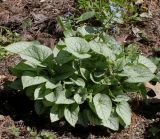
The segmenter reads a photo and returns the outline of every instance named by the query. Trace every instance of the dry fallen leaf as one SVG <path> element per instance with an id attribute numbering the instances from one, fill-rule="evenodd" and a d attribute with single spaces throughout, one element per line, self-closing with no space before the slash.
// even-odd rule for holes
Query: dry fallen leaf
<path id="1" fill-rule="evenodd" d="M 139 5 L 143 3 L 145 1 L 141 0 L 138 0 L 134 3 L 137 5 Z"/>
<path id="2" fill-rule="evenodd" d="M 141 34 L 141 30 L 140 29 L 136 27 L 132 27 L 132 31 L 137 38 L 141 37 L 139 35 L 140 32 Z"/>
<path id="3" fill-rule="evenodd" d="M 153 103 L 154 101 L 155 100 L 157 100 L 154 102 L 156 102 L 160 102 L 160 101 L 157 101 L 158 100 L 160 100 L 160 83 L 158 82 L 157 81 L 156 85 L 152 85 L 151 83 L 147 82 L 146 84 L 145 82 L 145 87 L 154 91 L 156 95 L 156 96 L 152 98 L 155 99 L 152 101 Z"/>
<path id="4" fill-rule="evenodd" d="M 4 75 L 0 75 L 0 81 L 4 81 L 2 80 L 6 79 L 6 76 Z"/>
<path id="5" fill-rule="evenodd" d="M 117 37 L 117 41 L 121 44 L 126 43 L 126 39 L 127 39 L 129 35 L 125 34 L 123 34 Z"/>

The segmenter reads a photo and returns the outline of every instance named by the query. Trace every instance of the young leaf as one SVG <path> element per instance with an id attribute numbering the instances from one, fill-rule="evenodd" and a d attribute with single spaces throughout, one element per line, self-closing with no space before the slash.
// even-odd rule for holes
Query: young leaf
<path id="1" fill-rule="evenodd" d="M 76 57 L 81 59 L 88 58 L 91 56 L 88 54 L 87 53 L 90 49 L 89 43 L 84 39 L 77 37 L 68 37 L 70 38 L 65 38 L 65 43 L 67 47 L 66 46 L 66 50 L 70 53 L 71 53 Z"/>
<path id="2" fill-rule="evenodd" d="M 124 101 L 120 102 L 118 105 L 117 103 L 116 111 L 117 113 L 124 122 L 126 124 L 126 128 L 129 124 L 130 126 L 131 120 L 131 111 L 130 107 L 128 103 Z"/>
<path id="3" fill-rule="evenodd" d="M 70 124 L 71 125 L 74 127 L 75 127 L 76 122 L 77 124 L 79 112 L 80 109 L 78 105 L 74 104 L 72 105 L 70 105 L 65 108 L 64 113 L 65 118 Z"/>
<path id="4" fill-rule="evenodd" d="M 81 15 L 77 20 L 77 23 L 79 23 L 79 22 L 87 20 L 95 16 L 95 12 L 93 11 L 88 11 L 90 12 L 86 12 Z"/>
<path id="5" fill-rule="evenodd" d="M 83 78 L 87 80 L 88 77 L 89 79 L 89 71 L 88 70 L 84 68 L 80 68 L 80 72 Z"/>
<path id="6" fill-rule="evenodd" d="M 93 99 L 94 104 L 97 114 L 99 117 L 100 118 L 106 121 L 107 121 L 110 116 L 112 108 L 112 103 L 110 99 L 107 95 L 103 94 L 99 94 L 101 93 L 97 94 L 96 94 Z"/>

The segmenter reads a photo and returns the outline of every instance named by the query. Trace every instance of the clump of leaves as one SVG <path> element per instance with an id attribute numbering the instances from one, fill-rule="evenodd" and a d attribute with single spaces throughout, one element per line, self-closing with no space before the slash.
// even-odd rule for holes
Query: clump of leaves
<path id="1" fill-rule="evenodd" d="M 14 126 L 12 126 L 8 128 L 8 132 L 12 135 L 16 136 L 14 137 L 19 137 L 20 133 L 20 129 Z"/>
<path id="2" fill-rule="evenodd" d="M 138 54 L 134 46 L 131 45 L 125 49 L 121 46 L 111 37 L 103 33 L 103 35 L 87 40 L 83 37 L 69 37 L 64 38 L 64 41 L 60 41 L 53 50 L 36 42 L 20 42 L 9 45 L 6 49 L 10 52 L 18 54 L 21 56 L 22 60 L 18 65 L 11 69 L 11 72 L 18 77 L 16 83 L 22 83 L 22 87 L 26 91 L 26 95 L 35 101 L 35 109 L 38 114 L 50 113 L 51 122 L 57 121 L 64 117 L 70 125 L 74 126 L 78 124 L 85 126 L 92 125 L 101 125 L 109 128 L 113 130 L 119 130 L 119 123 L 125 127 L 131 124 L 131 110 L 127 101 L 130 100 L 125 93 L 132 92 L 137 92 L 145 94 L 145 90 L 144 83 L 156 78 L 154 74 L 157 68 L 150 60 L 143 56 Z"/>
<path id="3" fill-rule="evenodd" d="M 5 50 L 3 46 L 0 45 L 0 59 L 7 55 L 7 51 Z"/>
<path id="4" fill-rule="evenodd" d="M 4 48 L 5 46 L 15 42 L 20 41 L 20 38 L 18 34 L 16 33 L 11 32 L 8 28 L 1 26 L 0 27 L 0 59 L 4 57 L 8 54 L 6 50 Z"/>
<path id="5" fill-rule="evenodd" d="M 82 13 L 80 17 L 78 17 L 76 21 L 77 23 L 86 21 L 87 20 L 92 18 L 94 20 L 89 20 L 92 22 L 88 22 L 92 24 L 98 23 L 98 25 L 103 27 L 105 29 L 115 26 L 115 23 L 123 24 L 124 22 L 133 21 L 141 21 L 146 18 L 151 18 L 152 16 L 151 12 L 146 7 L 144 12 L 141 7 L 141 6 L 143 3 L 143 1 L 133 0 L 135 1 L 121 0 L 78 0 L 77 8 L 80 13 L 84 12 Z"/>
<path id="6" fill-rule="evenodd" d="M 0 45 L 3 45 L 4 46 L 14 42 L 20 41 L 20 37 L 19 34 L 15 33 L 13 33 L 10 29 L 6 28 L 8 27 L 0 26 Z"/>
<path id="7" fill-rule="evenodd" d="M 32 129 L 29 127 L 27 127 L 27 131 L 29 132 L 29 138 L 32 139 L 56 139 L 56 135 L 55 137 L 54 133 L 47 131 L 40 131 L 38 134 L 37 130 Z"/>
<path id="8" fill-rule="evenodd" d="M 91 18 L 95 18 L 98 21 L 103 25 L 103 27 L 107 28 L 111 25 L 116 22 L 121 23 L 123 22 L 123 14 L 125 9 L 123 8 L 126 3 L 126 1 L 121 2 L 119 1 L 115 1 L 97 0 L 94 1 L 90 0 L 78 0 L 78 9 L 79 9 L 85 12 L 81 15 L 81 16 L 77 18 L 77 23 L 84 21 L 85 21 Z"/>

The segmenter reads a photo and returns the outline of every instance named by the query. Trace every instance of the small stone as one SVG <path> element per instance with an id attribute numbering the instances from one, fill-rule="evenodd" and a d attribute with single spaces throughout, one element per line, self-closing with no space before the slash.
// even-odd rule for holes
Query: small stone
<path id="1" fill-rule="evenodd" d="M 0 115 L 0 121 L 4 120 L 6 118 L 2 115 Z"/>

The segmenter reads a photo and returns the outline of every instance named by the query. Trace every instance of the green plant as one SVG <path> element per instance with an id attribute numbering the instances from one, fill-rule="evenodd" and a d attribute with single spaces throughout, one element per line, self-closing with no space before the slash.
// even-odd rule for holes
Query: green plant
<path id="1" fill-rule="evenodd" d="M 8 128 L 9 133 L 15 136 L 15 137 L 19 137 L 20 133 L 20 129 L 14 126 L 12 126 Z"/>
<path id="2" fill-rule="evenodd" d="M 6 56 L 7 54 L 7 52 L 4 47 L 0 45 L 0 59 Z"/>
<path id="3" fill-rule="evenodd" d="M 14 42 L 20 41 L 20 38 L 18 34 L 16 33 L 11 32 L 8 28 L 1 26 L 0 27 L 0 59 L 6 56 L 7 54 L 8 56 L 8 54 L 4 47 L 7 45 L 8 45 Z"/>
<path id="4" fill-rule="evenodd" d="M 131 122 L 131 110 L 127 101 L 129 100 L 126 93 L 133 92 L 141 93 L 145 96 L 145 90 L 144 83 L 156 78 L 155 74 L 154 74 L 157 68 L 150 60 L 143 56 L 138 54 L 136 47 L 131 45 L 126 48 L 125 49 L 121 46 L 111 37 L 104 33 L 100 35 L 96 35 L 88 29 L 88 27 L 83 28 L 83 33 L 79 31 L 74 31 L 69 27 L 67 29 L 63 22 L 59 22 L 64 28 L 66 32 L 68 31 L 65 36 L 64 41 L 60 41 L 53 50 L 43 45 L 41 45 L 37 42 L 20 42 L 9 45 L 6 49 L 10 52 L 15 53 L 20 55 L 22 59 L 20 63 L 10 70 L 12 74 L 17 76 L 16 84 L 18 83 L 22 84 L 27 96 L 35 100 L 35 109 L 38 114 L 50 113 L 51 122 L 54 122 L 64 118 L 73 126 L 80 124 L 84 126 L 93 125 L 101 125 L 109 128 L 113 130 L 119 130 L 119 123 L 125 127 L 127 127 Z M 73 37 L 77 34 L 80 37 Z"/>
<path id="5" fill-rule="evenodd" d="M 56 139 L 56 135 L 55 137 L 54 133 L 47 131 L 40 131 L 39 133 L 35 130 L 34 130 L 29 127 L 27 127 L 27 131 L 29 132 L 29 139 Z"/>
<path id="6" fill-rule="evenodd" d="M 120 4 L 120 3 L 122 4 L 123 2 L 123 6 L 124 8 L 125 2 L 125 1 L 122 2 L 118 1 L 114 1 L 98 0 L 93 1 L 91 0 L 78 0 L 78 9 L 79 9 L 85 12 L 81 15 L 81 16 L 77 18 L 77 23 L 87 20 L 94 17 L 96 18 L 96 20 L 100 22 L 104 28 L 109 28 L 112 24 L 116 22 L 121 23 L 123 22 L 123 16 L 124 10 Z"/>
<path id="7" fill-rule="evenodd" d="M 146 18 L 151 18 L 152 16 L 152 15 L 148 8 L 144 11 L 142 10 L 140 5 L 142 5 L 138 3 L 143 3 L 143 1 L 139 1 L 139 2 L 134 0 L 128 1 L 130 0 L 78 0 L 77 11 L 84 14 L 81 14 L 76 20 L 77 23 L 86 22 L 86 20 L 89 20 L 90 21 L 89 24 L 95 25 L 95 23 L 97 23 L 99 27 L 100 26 L 104 28 L 103 31 L 109 28 L 114 28 L 115 24 L 116 23 L 123 24 L 124 22 L 137 21 L 141 21 Z M 88 19 L 93 19 L 91 20 Z"/>
<path id="8" fill-rule="evenodd" d="M 149 136 L 152 137 L 159 137 L 157 136 L 158 134 L 159 132 L 160 134 L 160 129 L 156 127 L 151 127 L 149 130 Z"/>

